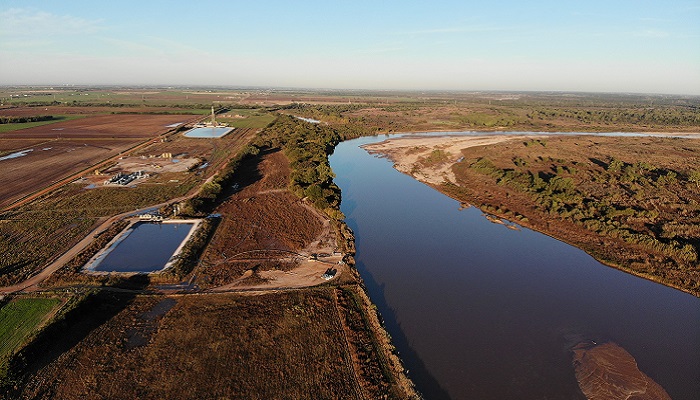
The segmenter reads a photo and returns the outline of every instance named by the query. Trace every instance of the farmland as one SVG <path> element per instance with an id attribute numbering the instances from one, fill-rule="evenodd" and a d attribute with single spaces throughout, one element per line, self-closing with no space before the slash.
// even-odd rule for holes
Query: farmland
<path id="1" fill-rule="evenodd" d="M 188 122 L 196 118 L 190 115 L 146 115 L 117 114 L 113 115 L 99 115 L 57 122 L 50 125 L 23 129 L 19 131 L 7 132 L 0 134 L 0 138 L 61 138 L 65 139 L 76 138 L 143 138 L 154 137 L 169 130 L 168 125 Z"/>
<path id="2" fill-rule="evenodd" d="M 126 305 L 115 316 L 89 334 L 75 346 L 38 371 L 16 397 L 23 398 L 60 398 L 64 399 L 93 398 L 168 398 L 173 399 L 218 397 L 271 398 L 374 398 L 390 391 L 372 384 L 364 379 L 356 380 L 351 350 L 346 341 L 337 308 L 335 288 L 320 288 L 309 290 L 253 295 L 229 294 L 187 297 L 139 296 L 128 302 L 124 299 L 111 301 Z M 55 345 L 47 343 L 44 350 L 50 353 Z M 183 390 L 182 382 L 187 382 L 187 390 Z"/>
<path id="3" fill-rule="evenodd" d="M 27 151 L 26 155 L 0 161 L 3 171 L 0 177 L 0 207 L 6 207 L 16 201 L 81 171 L 86 171 L 90 168 L 109 158 L 114 157 L 148 139 L 173 129 L 167 125 L 190 121 L 196 117 L 184 115 L 94 115 L 58 121 L 52 124 L 31 127 L 24 129 L 0 133 L 0 149 Z M 0 110 L 0 114 L 5 111 L 14 109 Z M 33 148 L 32 145 L 41 147 Z"/>
<path id="4" fill-rule="evenodd" d="M 136 145 L 139 141 L 114 139 L 98 140 L 86 139 L 88 140 L 50 140 L 30 147 L 31 151 L 20 157 L 0 161 L 3 172 L 0 176 L 0 207 L 8 206 L 13 202 L 31 193 L 63 178 L 87 169 L 105 159 L 118 154 Z"/>
<path id="5" fill-rule="evenodd" d="M 140 286 L 119 286 L 138 290 L 132 293 L 103 291 L 77 309 L 74 317 L 95 327 L 92 331 L 73 332 L 70 328 L 51 340 L 39 340 L 24 353 L 29 363 L 17 372 L 23 382 L 12 395 L 18 398 L 77 398 L 87 396 L 156 398 L 227 397 L 260 398 L 410 398 L 412 390 L 360 286 L 354 272 L 345 269 L 343 281 L 312 288 L 269 292 L 211 293 L 194 296 L 134 295 L 150 281 L 145 279 Z M 263 149 L 259 154 L 246 157 L 232 172 L 236 187 L 224 187 L 214 210 L 222 214 L 223 224 L 214 235 L 203 259 L 218 262 L 234 241 L 240 243 L 230 251 L 277 249 L 292 251 L 336 247 L 338 243 L 327 222 L 321 215 L 289 192 L 290 164 L 279 149 Z M 297 264 L 287 264 L 277 255 L 257 261 L 243 260 L 220 264 L 220 275 L 205 262 L 195 268 L 196 282 L 211 287 L 227 283 L 248 271 L 294 270 Z M 65 201 L 100 203 L 96 196 L 111 196 L 105 189 L 84 191 L 74 185 L 43 201 L 57 201 L 52 209 L 76 209 Z M 181 146 L 190 140 L 157 143 L 157 152 L 169 146 Z M 61 280 L 48 282 L 62 285 L 74 278 L 60 270 Z M 38 212 L 46 206 L 37 204 L 32 208 L 23 208 L 24 213 Z M 47 362 L 40 360 L 39 354 L 56 354 Z M 319 263 L 317 277 L 327 268 Z M 182 391 L 182 381 L 188 381 L 188 391 Z M 93 310 L 102 310 L 99 318 Z M 96 284 L 88 279 L 83 284 Z"/>
<path id="6" fill-rule="evenodd" d="M 122 228 L 123 220 L 103 228 L 90 245 L 32 291 L 74 290 L 88 297 L 63 321 L 24 349 L 15 373 L 20 382 L 11 398 L 189 398 L 193 397 L 292 398 L 411 398 L 414 393 L 353 265 L 353 234 L 342 222 L 339 192 L 326 158 L 338 141 L 363 135 L 401 131 L 469 129 L 610 130 L 697 132 L 692 99 L 656 103 L 657 111 L 650 111 L 644 96 L 622 100 L 606 98 L 569 99 L 550 95 L 531 96 L 383 93 L 181 89 L 172 90 L 150 89 L 24 91 L 4 103 L 20 106 L 0 110 L 0 115 L 50 115 L 70 117 L 46 125 L 0 133 L 0 156 L 30 148 L 26 155 L 1 161 L 0 185 L 15 195 L 24 186 L 36 188 L 99 166 L 105 174 L 147 166 L 154 175 L 130 187 L 90 186 L 106 177 L 100 175 L 74 180 L 0 215 L 0 285 L 20 282 L 33 275 L 114 215 L 161 203 L 176 202 L 183 215 L 219 214 L 173 274 L 143 277 L 87 277 L 79 272 L 84 261 Z M 190 121 L 209 113 L 211 104 L 222 108 L 216 119 L 237 128 L 230 134 L 218 140 L 185 138 L 171 124 Z M 540 149 L 542 162 L 517 154 L 539 172 L 565 175 L 587 161 L 551 142 Z M 520 168 L 502 147 L 488 157 L 504 176 Z M 687 219 L 665 229 L 682 242 L 696 220 L 695 211 L 685 208 Z M 495 214 L 521 215 L 528 211 L 486 199 L 481 204 Z M 654 160 L 658 174 L 673 169 L 682 180 L 688 176 L 685 166 L 673 165 L 671 158 Z M 484 180 L 482 188 L 508 189 L 512 200 L 523 197 L 506 183 L 486 182 L 492 175 L 469 170 Z M 643 229 L 642 222 L 611 210 L 610 227 L 616 222 Z M 634 163 L 619 150 L 614 156 L 623 161 L 617 181 Z M 328 282 L 319 277 L 329 265 L 335 265 L 339 274 Z M 309 124 L 281 114 L 316 118 L 321 124 Z M 192 167 L 174 172 L 168 168 L 183 159 Z M 439 154 L 424 159 L 425 167 L 442 162 Z M 651 143 L 651 147 L 673 150 L 673 145 Z M 551 168 L 550 159 L 565 160 Z M 654 191 L 639 180 L 632 183 Z"/>
<path id="7" fill-rule="evenodd" d="M 47 120 L 30 122 L 26 122 L 10 123 L 0 124 L 0 133 L 3 133 L 38 127 L 46 125 L 54 124 L 60 122 L 81 118 L 84 116 L 78 115 L 59 115 L 57 116 L 50 116 L 51 118 Z M 7 117 L 7 115 L 2 115 L 3 117 Z"/>
<path id="8" fill-rule="evenodd" d="M 47 319 L 52 312 L 61 302 L 59 299 L 51 298 L 16 298 L 0 307 L 0 371 L 4 370 L 5 364 L 8 358 L 26 342 Z"/>

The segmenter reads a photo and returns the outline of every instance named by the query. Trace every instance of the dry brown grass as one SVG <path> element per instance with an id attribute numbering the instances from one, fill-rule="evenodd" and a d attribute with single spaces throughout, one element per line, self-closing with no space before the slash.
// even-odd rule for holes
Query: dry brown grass
<path id="1" fill-rule="evenodd" d="M 234 192 L 215 210 L 224 216 L 202 259 L 204 262 L 193 272 L 212 285 L 223 285 L 239 277 L 248 269 L 256 268 L 264 270 L 274 268 L 289 269 L 288 262 L 279 260 L 288 258 L 292 252 L 298 252 L 315 240 L 322 231 L 323 224 L 318 215 L 302 204 L 299 199 L 287 190 L 289 175 L 289 163 L 281 152 L 277 151 L 246 160 L 236 173 L 239 185 L 239 190 L 228 189 Z M 269 259 L 256 262 L 239 261 L 255 257 Z M 274 253 L 268 250 L 279 251 Z"/>
<path id="2" fill-rule="evenodd" d="M 334 302 L 332 288 L 257 295 L 239 295 L 231 294 L 169 298 L 157 296 L 139 297 L 111 320 L 91 333 L 76 346 L 36 374 L 22 392 L 21 398 L 100 399 L 158 399 L 229 398 L 278 399 L 361 398 L 360 389 L 354 377 L 352 362 Z"/>

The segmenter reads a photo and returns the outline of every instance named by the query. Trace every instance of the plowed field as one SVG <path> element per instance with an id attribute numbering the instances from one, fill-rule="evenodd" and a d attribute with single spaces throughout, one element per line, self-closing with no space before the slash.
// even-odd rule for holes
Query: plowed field
<path id="1" fill-rule="evenodd" d="M 117 114 L 115 115 L 99 115 L 25 129 L 0 134 L 0 138 L 135 138 L 145 138 L 158 135 L 172 129 L 166 126 L 174 124 L 187 122 L 200 117 L 189 115 L 143 115 Z"/>
<path id="2" fill-rule="evenodd" d="M 84 118 L 59 122 L 0 134 L 0 150 L 6 155 L 20 149 L 28 150 L 24 156 L 0 160 L 0 208 L 6 207 L 16 201 L 103 161 L 133 147 L 149 138 L 165 133 L 174 128 L 167 126 L 190 121 L 199 117 L 190 115 L 97 115 Z"/>

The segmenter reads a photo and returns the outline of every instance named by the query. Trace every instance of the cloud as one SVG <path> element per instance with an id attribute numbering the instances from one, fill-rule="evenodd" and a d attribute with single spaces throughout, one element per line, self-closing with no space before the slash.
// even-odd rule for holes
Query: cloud
<path id="1" fill-rule="evenodd" d="M 12 8 L 4 11 L 0 11 L 0 32 L 6 37 L 41 37 L 61 35 L 77 35 L 94 34 L 102 29 L 102 20 L 89 20 L 68 15 L 58 15 L 34 9 Z"/>

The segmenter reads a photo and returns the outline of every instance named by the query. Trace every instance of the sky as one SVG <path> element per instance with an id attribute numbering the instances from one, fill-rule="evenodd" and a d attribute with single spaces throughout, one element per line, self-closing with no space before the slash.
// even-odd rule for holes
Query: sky
<path id="1" fill-rule="evenodd" d="M 202 85 L 354 89 L 553 91 L 652 93 L 700 95 L 700 0 L 637 0 L 539 1 L 502 0 L 422 1 L 365 0 L 281 1 L 164 1 L 0 0 L 0 85 Z"/>

